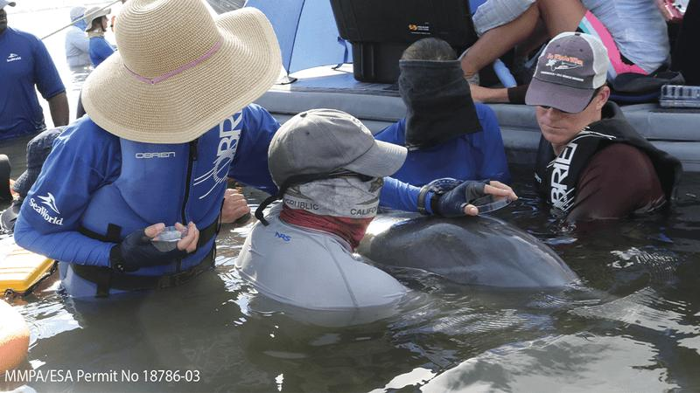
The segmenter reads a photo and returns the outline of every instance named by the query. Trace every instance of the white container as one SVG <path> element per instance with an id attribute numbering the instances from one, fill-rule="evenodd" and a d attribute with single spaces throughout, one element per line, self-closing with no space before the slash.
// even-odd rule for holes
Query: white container
<path id="1" fill-rule="evenodd" d="M 178 230 L 175 226 L 169 226 L 164 228 L 162 232 L 152 239 L 151 240 L 152 244 L 160 251 L 164 252 L 168 252 L 174 250 L 177 246 L 177 242 L 188 234 L 186 226 L 182 231 Z"/>

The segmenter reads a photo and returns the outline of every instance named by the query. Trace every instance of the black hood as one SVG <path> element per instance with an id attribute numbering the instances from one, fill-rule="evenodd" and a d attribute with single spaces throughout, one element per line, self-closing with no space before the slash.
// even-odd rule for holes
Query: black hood
<path id="1" fill-rule="evenodd" d="M 482 131 L 471 94 L 468 82 L 464 79 L 462 70 L 459 61 L 400 60 L 399 92 L 407 108 L 406 135 L 406 147 L 412 150 L 431 147 L 441 144 L 458 136 Z"/>

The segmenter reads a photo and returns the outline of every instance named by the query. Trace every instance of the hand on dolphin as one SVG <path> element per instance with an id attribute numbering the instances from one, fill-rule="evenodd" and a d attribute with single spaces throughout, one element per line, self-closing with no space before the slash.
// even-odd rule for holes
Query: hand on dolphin
<path id="1" fill-rule="evenodd" d="M 434 197 L 438 200 L 431 201 L 434 213 L 446 217 L 457 217 L 465 215 L 474 216 L 478 215 L 478 208 L 471 203 L 475 200 L 486 195 L 491 195 L 508 198 L 515 201 L 518 197 L 509 186 L 497 181 L 491 181 L 487 184 L 482 181 L 465 181 L 448 191 L 442 194 L 437 193 Z"/>

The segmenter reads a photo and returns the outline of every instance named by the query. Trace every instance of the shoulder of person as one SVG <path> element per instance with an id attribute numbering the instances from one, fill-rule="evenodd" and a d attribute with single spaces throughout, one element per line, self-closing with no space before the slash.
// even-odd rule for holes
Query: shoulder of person
<path id="1" fill-rule="evenodd" d="M 236 116 L 240 113 L 242 117 L 242 123 L 248 127 L 255 127 L 269 125 L 274 125 L 275 130 L 279 125 L 278 121 L 274 117 L 267 109 L 255 103 L 251 103 L 244 107 L 239 111 L 233 114 L 232 116 Z"/>
<path id="2" fill-rule="evenodd" d="M 91 120 L 87 115 L 67 126 L 65 130 L 57 139 L 55 143 L 63 145 L 72 150 L 79 151 L 83 154 L 89 151 L 93 151 L 97 150 L 102 151 L 113 145 L 119 145 L 119 138 L 103 129 Z"/>
<path id="3" fill-rule="evenodd" d="M 399 144 L 405 143 L 405 125 L 406 119 L 404 118 L 391 124 L 376 134 L 374 135 L 375 139 L 382 141 Z"/>
<path id="4" fill-rule="evenodd" d="M 652 174 L 657 175 L 650 157 L 643 151 L 631 145 L 623 143 L 612 143 L 601 150 L 594 155 L 587 164 L 579 180 L 593 176 L 602 182 L 619 183 L 622 174 L 628 181 L 627 187 L 636 184 L 641 186 L 645 185 Z"/>
<path id="5" fill-rule="evenodd" d="M 476 112 L 478 117 L 480 121 L 492 121 L 496 120 L 497 122 L 497 117 L 495 112 L 489 105 L 477 102 L 478 103 L 474 103 Z"/>
<path id="6" fill-rule="evenodd" d="M 13 32 L 16 38 L 24 41 L 28 44 L 33 46 L 38 45 L 43 45 L 42 41 L 36 36 L 28 32 L 23 31 L 12 28 L 8 28 L 7 31 L 9 32 Z"/>
<path id="7" fill-rule="evenodd" d="M 66 31 L 66 35 L 85 37 L 83 38 L 88 39 L 88 37 L 86 33 L 81 29 L 76 26 L 70 26 Z"/>
<path id="8" fill-rule="evenodd" d="M 253 103 L 251 103 L 241 109 L 241 111 L 244 115 L 248 115 L 257 116 L 264 114 L 269 114 L 269 112 L 263 107 L 257 104 Z"/>
<path id="9" fill-rule="evenodd" d="M 651 163 L 651 161 L 647 154 L 634 146 L 624 143 L 612 143 L 601 150 L 591 158 L 591 163 L 596 162 L 603 162 L 611 169 L 616 169 L 629 171 L 633 171 L 640 168 L 638 164 L 641 162 L 647 162 Z"/>

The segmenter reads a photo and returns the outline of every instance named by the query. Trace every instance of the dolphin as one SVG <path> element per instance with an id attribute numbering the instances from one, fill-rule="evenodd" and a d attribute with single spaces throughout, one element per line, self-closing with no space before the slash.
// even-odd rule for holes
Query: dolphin
<path id="1" fill-rule="evenodd" d="M 568 286 L 578 281 L 578 277 L 553 250 L 531 235 L 501 220 L 487 216 L 452 218 L 429 217 L 406 213 L 379 214 L 373 221 L 357 250 L 359 254 L 377 264 L 421 269 L 432 272 L 459 284 L 506 288 L 556 288 Z"/>

